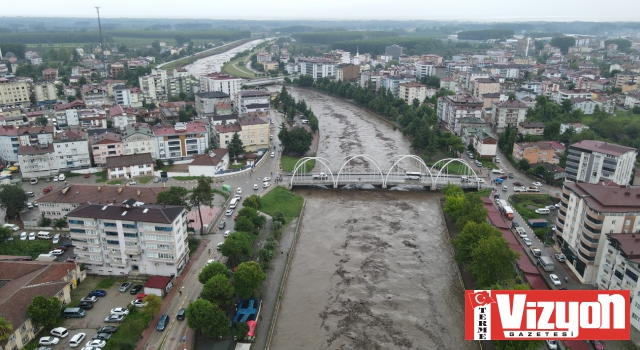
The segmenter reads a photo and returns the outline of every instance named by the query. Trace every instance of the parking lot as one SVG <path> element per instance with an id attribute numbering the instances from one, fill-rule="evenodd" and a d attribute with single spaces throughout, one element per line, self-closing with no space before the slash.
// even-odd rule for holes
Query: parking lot
<path id="1" fill-rule="evenodd" d="M 113 326 L 118 327 L 120 323 L 104 323 L 105 317 L 109 316 L 111 309 L 118 307 L 125 308 L 129 306 L 132 300 L 136 299 L 136 295 L 131 295 L 129 290 L 125 293 L 119 293 L 119 287 L 122 281 L 116 281 L 113 286 L 106 288 L 102 288 L 108 293 L 103 297 L 98 297 L 91 310 L 86 310 L 86 316 L 83 318 L 66 318 L 61 326 L 65 328 L 69 331 L 69 336 L 61 339 L 57 345 L 51 346 L 52 350 L 70 349 L 69 342 L 72 337 L 79 333 L 86 333 L 85 339 L 77 349 L 80 349 L 96 335 L 99 327 L 106 326 Z M 89 291 L 94 290 L 96 286 L 102 279 L 94 277 L 89 277 L 72 292 L 72 300 L 75 301 L 87 295 Z M 48 335 L 46 334 L 41 334 L 37 339 Z M 143 283 L 132 283 L 134 285 Z"/>

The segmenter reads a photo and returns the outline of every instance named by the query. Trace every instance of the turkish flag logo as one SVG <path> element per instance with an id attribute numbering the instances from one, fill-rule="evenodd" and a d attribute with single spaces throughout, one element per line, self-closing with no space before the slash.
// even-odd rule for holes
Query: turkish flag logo
<path id="1" fill-rule="evenodd" d="M 488 291 L 481 291 L 472 294 L 468 294 L 471 304 L 472 308 L 475 308 L 479 306 L 483 306 L 487 304 L 493 303 L 497 302 L 489 295 Z"/>

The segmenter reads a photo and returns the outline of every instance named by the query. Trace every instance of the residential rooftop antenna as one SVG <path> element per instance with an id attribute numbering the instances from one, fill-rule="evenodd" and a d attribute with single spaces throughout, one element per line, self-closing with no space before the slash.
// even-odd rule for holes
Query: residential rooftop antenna
<path id="1" fill-rule="evenodd" d="M 98 19 L 99 28 L 100 42 L 101 53 L 104 60 L 104 53 L 103 42 L 103 38 L 101 26 L 100 15 L 99 11 L 100 7 L 98 6 L 96 6 L 97 13 Z"/>

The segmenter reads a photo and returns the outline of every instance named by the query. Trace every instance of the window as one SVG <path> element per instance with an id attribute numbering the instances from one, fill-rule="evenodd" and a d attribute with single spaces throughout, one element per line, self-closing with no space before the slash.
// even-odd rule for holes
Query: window
<path id="1" fill-rule="evenodd" d="M 105 222 L 104 225 L 106 227 L 116 227 L 116 224 L 115 223 Z"/>
<path id="2" fill-rule="evenodd" d="M 100 261 L 104 260 L 102 258 L 102 256 L 97 256 L 91 255 L 90 258 L 90 260 L 95 261 Z"/>
<path id="3" fill-rule="evenodd" d="M 138 236 L 138 234 L 134 233 L 124 233 L 124 237 L 131 238 L 137 238 Z"/>
<path id="4" fill-rule="evenodd" d="M 27 344 L 29 340 L 29 336 L 28 334 L 26 335 L 22 338 L 22 342 L 23 344 Z"/>
<path id="5" fill-rule="evenodd" d="M 71 224 L 75 224 L 84 225 L 84 221 L 78 220 L 69 220 L 70 225 Z"/>
<path id="6" fill-rule="evenodd" d="M 632 318 L 637 321 L 640 322 L 640 317 L 634 313 L 632 313 Z"/>
<path id="7" fill-rule="evenodd" d="M 91 247 L 89 247 L 88 250 L 90 252 L 94 252 L 98 253 L 101 252 L 101 248 Z"/>
<path id="8" fill-rule="evenodd" d="M 118 233 L 117 232 L 109 231 L 105 231 L 105 234 L 109 236 L 118 236 Z"/>
<path id="9" fill-rule="evenodd" d="M 168 232 L 172 231 L 172 227 L 163 227 L 155 226 L 155 231 L 168 231 Z"/>
<path id="10" fill-rule="evenodd" d="M 136 225 L 134 224 L 122 224 L 122 227 L 125 228 L 135 229 L 136 227 Z"/>
<path id="11" fill-rule="evenodd" d="M 21 333 L 24 332 L 26 329 L 26 325 L 24 324 L 17 330 Z"/>
<path id="12" fill-rule="evenodd" d="M 120 244 L 119 241 L 107 240 L 106 239 L 106 243 L 112 245 L 118 245 Z"/>
<path id="13" fill-rule="evenodd" d="M 71 228 L 70 231 L 72 233 L 85 233 L 87 232 L 83 229 L 81 229 Z"/>
<path id="14" fill-rule="evenodd" d="M 173 237 L 169 236 L 155 235 L 145 234 L 145 239 L 148 240 L 165 241 L 169 242 L 173 242 Z"/>

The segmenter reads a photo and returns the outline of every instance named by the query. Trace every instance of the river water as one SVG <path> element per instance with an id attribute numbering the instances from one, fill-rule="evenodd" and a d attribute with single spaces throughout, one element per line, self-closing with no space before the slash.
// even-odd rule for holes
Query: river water
<path id="1" fill-rule="evenodd" d="M 448 236 L 438 208 L 439 193 L 421 190 L 408 191 L 404 190 L 344 190 L 300 189 L 294 190 L 307 199 L 296 249 L 278 317 L 272 349 L 476 349 L 475 343 L 463 341 L 464 306 L 463 293 L 448 242 Z M 320 121 L 320 143 L 317 155 L 328 159 L 335 168 L 343 157 L 353 154 L 371 154 L 382 165 L 395 155 L 410 153 L 409 142 L 390 126 L 351 104 L 313 91 L 290 88 L 291 94 L 298 99 L 303 98 Z M 361 160 L 356 166 L 371 169 L 373 161 Z"/>
<path id="2" fill-rule="evenodd" d="M 251 41 L 242 45 L 220 54 L 210 56 L 200 59 L 193 63 L 184 67 L 189 73 L 196 77 L 206 74 L 217 72 L 220 72 L 221 68 L 225 62 L 228 62 L 236 53 L 252 49 L 260 43 L 264 41 L 262 38 L 257 40 Z"/>

